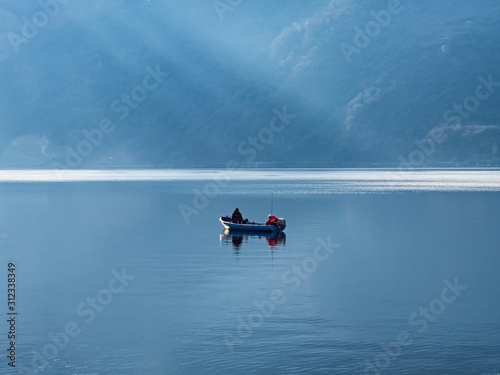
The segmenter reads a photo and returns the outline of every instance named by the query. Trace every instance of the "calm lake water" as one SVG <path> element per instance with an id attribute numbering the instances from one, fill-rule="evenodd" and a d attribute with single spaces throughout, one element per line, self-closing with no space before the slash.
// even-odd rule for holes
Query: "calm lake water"
<path id="1" fill-rule="evenodd" d="M 0 362 L 0 374 L 376 374 L 462 374 L 495 375 L 500 373 L 500 177 L 499 171 L 432 171 L 400 173 L 395 171 L 268 170 L 229 173 L 222 171 L 99 172 L 54 175 L 37 172 L 3 173 L 0 177 L 0 238 L 3 311 L 7 312 L 7 270 L 9 261 L 16 265 L 16 369 L 8 367 L 6 313 L 3 319 L 0 341 L 4 354 Z M 238 207 L 250 221 L 266 221 L 274 194 L 273 214 L 287 219 L 286 237 L 225 234 L 218 218 Z"/>

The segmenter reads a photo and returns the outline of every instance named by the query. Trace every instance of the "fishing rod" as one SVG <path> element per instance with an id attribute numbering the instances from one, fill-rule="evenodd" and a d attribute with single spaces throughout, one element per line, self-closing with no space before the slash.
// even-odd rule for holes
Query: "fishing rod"
<path id="1" fill-rule="evenodd" d="M 271 216 L 273 213 L 273 191 L 272 193 L 271 208 Z"/>

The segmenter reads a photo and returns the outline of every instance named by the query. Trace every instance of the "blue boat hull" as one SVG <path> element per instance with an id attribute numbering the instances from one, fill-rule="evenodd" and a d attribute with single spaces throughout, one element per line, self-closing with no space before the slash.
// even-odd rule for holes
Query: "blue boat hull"
<path id="1" fill-rule="evenodd" d="M 227 229 L 231 231 L 255 232 L 262 232 L 275 233 L 280 232 L 285 230 L 286 225 L 281 228 L 281 230 L 275 225 L 267 225 L 258 223 L 252 224 L 251 223 L 245 224 L 240 224 L 225 220 L 221 216 L 220 220 L 223 226 Z"/>

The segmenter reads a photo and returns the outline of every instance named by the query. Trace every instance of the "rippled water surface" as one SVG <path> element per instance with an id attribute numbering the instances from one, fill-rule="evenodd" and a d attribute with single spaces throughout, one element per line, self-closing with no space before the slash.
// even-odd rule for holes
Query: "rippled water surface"
<path id="1" fill-rule="evenodd" d="M 199 171 L 59 172 L 13 172 L 0 174 L 0 234 L 4 281 L 9 260 L 17 265 L 17 370 L 9 368 L 5 355 L 0 365 L 0 373 L 59 374 L 492 374 L 500 374 L 500 253 L 500 176 L 498 171 L 370 171 L 348 170 L 224 171 Z M 264 221 L 270 210 L 273 193 L 273 214 L 287 219 L 286 236 L 253 235 L 224 233 L 218 218 L 237 207 L 252 221 Z M 5 328 L 0 340 L 6 350 L 7 336 Z M 7 311 L 6 281 L 1 287 Z"/>

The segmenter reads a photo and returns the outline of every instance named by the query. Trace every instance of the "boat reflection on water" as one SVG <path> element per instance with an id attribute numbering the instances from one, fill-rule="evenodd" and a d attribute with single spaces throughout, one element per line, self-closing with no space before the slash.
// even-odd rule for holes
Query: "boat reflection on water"
<path id="1" fill-rule="evenodd" d="M 277 246 L 284 246 L 286 243 L 286 236 L 284 232 L 275 233 L 257 232 L 234 231 L 230 231 L 226 229 L 220 236 L 220 240 L 222 245 L 232 244 L 233 248 L 237 251 L 243 243 L 248 243 L 249 238 L 264 239 L 267 241 L 269 247 L 273 249 Z"/>

